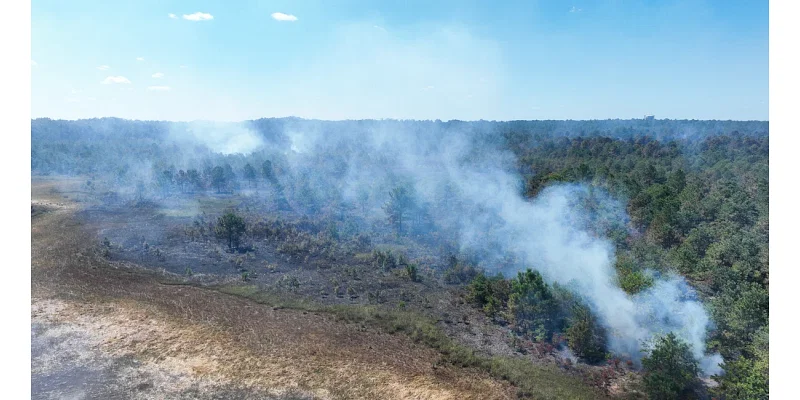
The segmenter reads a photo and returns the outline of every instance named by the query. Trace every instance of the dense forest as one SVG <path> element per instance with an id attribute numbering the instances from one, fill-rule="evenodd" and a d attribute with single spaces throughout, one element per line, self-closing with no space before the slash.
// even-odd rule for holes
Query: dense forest
<path id="1" fill-rule="evenodd" d="M 555 193 L 572 201 L 558 216 L 557 226 L 569 225 L 568 236 L 587 231 L 586 246 L 611 246 L 615 283 L 629 298 L 652 305 L 646 296 L 679 275 L 709 311 L 711 322 L 703 335 L 704 354 L 718 353 L 724 360 L 721 371 L 715 371 L 715 394 L 726 399 L 768 398 L 769 246 L 769 123 L 754 121 L 622 120 L 575 121 L 318 121 L 293 118 L 255 120 L 234 124 L 133 121 L 106 118 L 74 121 L 38 119 L 31 121 L 31 169 L 33 175 L 69 175 L 85 177 L 87 189 L 102 181 L 117 189 L 107 196 L 141 202 L 206 192 L 270 197 L 275 212 L 292 213 L 335 223 L 337 235 L 391 234 L 433 248 L 449 249 L 450 257 L 442 268 L 442 280 L 464 286 L 470 301 L 498 323 L 512 324 L 520 335 L 540 342 L 567 343 L 576 356 L 588 363 L 604 362 L 610 352 L 628 348 L 609 332 L 617 328 L 602 311 L 604 300 L 590 294 L 560 267 L 547 267 L 554 256 L 531 257 L 538 249 L 521 248 L 519 236 L 538 229 L 506 223 L 515 210 L 502 195 L 507 187 L 548 213 Z M 691 341 L 668 334 L 655 343 L 640 358 L 650 396 L 681 396 L 694 382 L 698 369 L 707 369 L 692 356 Z M 375 254 L 380 263 L 394 262 L 388 254 Z M 659 321 L 670 330 L 684 321 Z M 568 264 L 582 259 L 576 256 L 563 261 Z"/>

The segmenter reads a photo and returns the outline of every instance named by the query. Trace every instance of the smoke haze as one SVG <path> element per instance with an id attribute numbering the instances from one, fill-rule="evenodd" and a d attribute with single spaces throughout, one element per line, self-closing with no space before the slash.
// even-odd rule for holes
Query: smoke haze
<path id="1" fill-rule="evenodd" d="M 444 243 L 491 274 L 501 272 L 508 278 L 529 267 L 540 272 L 547 282 L 562 284 L 587 302 L 607 331 L 609 347 L 614 353 L 639 360 L 647 341 L 672 331 L 689 343 L 705 374 L 719 373 L 720 355 L 705 355 L 705 338 L 712 325 L 707 311 L 682 276 L 648 271 L 655 281 L 650 288 L 631 297 L 617 285 L 615 246 L 608 236 L 609 228 L 630 230 L 624 199 L 616 199 L 598 187 L 587 184 L 550 184 L 533 199 L 524 198 L 523 176 L 502 130 L 515 123 L 370 120 L 333 122 L 291 118 L 231 123 L 198 122 L 184 123 L 159 122 L 151 124 L 152 133 L 140 133 L 162 149 L 154 153 L 150 144 L 139 149 L 116 145 L 117 155 L 99 154 L 86 168 L 105 170 L 121 193 L 130 195 L 146 188 L 155 200 L 167 194 L 157 188 L 163 171 L 194 170 L 207 177 L 215 166 L 224 166 L 227 177 L 244 182 L 242 171 L 247 163 L 256 168 L 260 176 L 267 160 L 277 185 L 261 194 L 243 190 L 242 196 L 284 196 L 292 213 L 313 217 L 333 216 L 369 235 L 387 231 L 385 206 L 393 189 L 406 187 L 414 205 L 406 227 L 409 238 L 438 246 Z M 88 138 L 114 141 L 110 121 L 101 121 L 99 130 Z M 60 165 L 71 165 L 72 173 L 84 173 L 79 167 L 85 156 Z M 572 122 L 567 121 L 545 126 L 550 133 Z M 69 124 L 62 125 L 60 138 L 73 135 Z M 50 158 L 33 157 L 36 163 L 47 163 Z M 712 126 L 725 123 L 709 121 Z"/>
<path id="2" fill-rule="evenodd" d="M 311 131 L 308 135 L 290 129 L 287 135 L 291 142 L 287 160 L 294 170 L 302 171 L 314 182 L 327 182 L 315 188 L 321 196 L 332 191 L 348 202 L 355 201 L 359 193 L 369 193 L 372 203 L 369 208 L 373 218 L 385 218 L 380 209 L 392 185 L 410 183 L 418 203 L 433 205 L 428 208 L 438 230 L 456 234 L 461 251 L 480 255 L 483 267 L 496 270 L 509 256 L 520 261 L 501 268 L 508 277 L 529 266 L 537 270 L 549 281 L 567 285 L 590 304 L 608 330 L 610 350 L 639 360 L 643 343 L 667 332 L 674 332 L 690 344 L 705 373 L 709 375 L 719 372 L 720 355 L 705 356 L 705 338 L 710 322 L 707 312 L 684 279 L 677 275 L 658 277 L 651 288 L 634 296 L 627 295 L 616 283 L 614 248 L 610 240 L 596 235 L 588 223 L 599 219 L 608 223 L 625 224 L 627 220 L 623 205 L 599 190 L 578 184 L 564 184 L 549 187 L 531 201 L 522 197 L 521 177 L 515 172 L 513 155 L 501 149 L 493 138 L 468 132 L 426 132 L 410 133 L 383 127 L 366 134 L 325 136 Z M 344 157 L 339 168 L 326 169 L 326 163 L 314 163 L 334 151 Z M 590 211 L 577 203 L 588 197 L 595 203 Z"/>

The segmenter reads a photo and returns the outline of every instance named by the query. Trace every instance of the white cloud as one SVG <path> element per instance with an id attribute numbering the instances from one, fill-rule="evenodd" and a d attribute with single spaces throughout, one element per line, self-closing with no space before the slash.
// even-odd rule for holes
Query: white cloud
<path id="1" fill-rule="evenodd" d="M 189 14 L 184 14 L 182 18 L 188 20 L 193 21 L 199 21 L 210 20 L 214 18 L 211 14 L 199 12 L 195 12 L 197 13 Z"/>
<path id="2" fill-rule="evenodd" d="M 165 74 L 160 72 L 157 72 L 152 75 L 153 78 L 160 78 L 164 77 Z"/>
<path id="3" fill-rule="evenodd" d="M 104 71 L 110 69 L 110 66 L 106 65 L 102 65 L 97 67 L 95 67 L 99 70 Z"/>
<path id="4" fill-rule="evenodd" d="M 146 89 L 149 91 L 168 91 L 172 89 L 168 86 L 150 86 Z"/>
<path id="5" fill-rule="evenodd" d="M 146 60 L 142 57 L 137 57 L 136 60 L 141 62 L 142 61 Z"/>
<path id="6" fill-rule="evenodd" d="M 180 65 L 180 68 L 184 69 L 187 68 L 189 68 L 185 65 Z"/>
<path id="7" fill-rule="evenodd" d="M 423 90 L 426 91 L 434 89 L 435 87 L 431 85 L 424 87 Z"/>
<path id="8" fill-rule="evenodd" d="M 583 10 L 574 6 L 573 5 L 569 12 L 572 13 L 580 12 Z"/>
<path id="9" fill-rule="evenodd" d="M 176 14 L 172 13 L 170 13 L 168 14 L 169 18 L 173 19 L 177 19 L 178 17 L 177 18 Z"/>
<path id="10" fill-rule="evenodd" d="M 286 14 L 279 12 L 278 12 L 271 14 L 272 18 L 278 21 L 286 21 L 293 22 L 298 20 L 299 19 L 295 16 L 290 14 Z"/>
<path id="11" fill-rule="evenodd" d="M 31 66 L 33 67 L 37 67 L 38 65 L 39 64 L 35 61 L 31 59 Z"/>
<path id="12" fill-rule="evenodd" d="M 126 77 L 122 76 L 109 76 L 100 83 L 105 84 L 129 84 L 131 83 Z"/>

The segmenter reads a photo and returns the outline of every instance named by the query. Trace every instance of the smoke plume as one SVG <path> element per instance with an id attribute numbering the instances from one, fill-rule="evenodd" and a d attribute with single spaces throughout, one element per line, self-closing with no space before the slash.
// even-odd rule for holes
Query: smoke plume
<path id="1" fill-rule="evenodd" d="M 549 187 L 532 200 L 522 197 L 522 179 L 515 169 L 514 156 L 503 148 L 496 136 L 457 129 L 411 132 L 393 129 L 391 124 L 379 124 L 361 133 L 348 132 L 326 135 L 317 129 L 288 127 L 289 148 L 283 153 L 292 169 L 306 176 L 320 199 L 333 192 L 344 202 L 367 201 L 371 218 L 385 218 L 380 206 L 387 200 L 389 190 L 396 185 L 410 185 L 417 203 L 426 205 L 436 230 L 453 234 L 462 251 L 480 255 L 481 264 L 488 269 L 499 269 L 508 277 L 529 266 L 536 269 L 551 283 L 556 282 L 565 285 L 587 301 L 608 331 L 610 348 L 616 353 L 640 360 L 642 344 L 659 335 L 674 332 L 689 343 L 704 372 L 709 375 L 719 372 L 720 355 L 705 355 L 705 335 L 711 323 L 707 312 L 685 280 L 677 275 L 657 277 L 651 288 L 634 296 L 627 295 L 616 283 L 614 246 L 609 239 L 598 236 L 591 222 L 626 224 L 627 220 L 623 205 L 600 190 L 579 184 L 563 184 Z M 588 198 L 593 202 L 588 210 L 584 203 Z M 518 260 L 514 263 L 502 262 L 510 258 Z"/>

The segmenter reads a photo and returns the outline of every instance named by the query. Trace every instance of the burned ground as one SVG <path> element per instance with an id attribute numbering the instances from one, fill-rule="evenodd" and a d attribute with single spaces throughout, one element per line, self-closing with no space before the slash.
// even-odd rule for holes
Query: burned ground
<path id="1" fill-rule="evenodd" d="M 226 252 L 217 241 L 193 242 L 180 230 L 191 224 L 191 217 L 165 215 L 146 208 L 112 212 L 97 203 L 69 191 L 62 182 L 55 191 L 53 182 L 34 180 L 32 214 L 32 333 L 36 347 L 32 354 L 32 382 L 34 398 L 62 397 L 69 394 L 131 398 L 175 397 L 199 398 L 507 398 L 527 394 L 535 398 L 595 398 L 601 394 L 585 384 L 590 374 L 557 370 L 545 360 L 537 357 L 533 377 L 549 384 L 535 391 L 521 390 L 486 368 L 456 366 L 442 351 L 425 340 L 432 335 L 404 335 L 403 323 L 429 318 L 448 337 L 490 356 L 516 354 L 502 328 L 488 323 L 483 315 L 462 302 L 457 288 L 437 283 L 432 272 L 416 283 L 394 270 L 380 269 L 356 253 L 327 268 L 304 258 L 282 256 L 273 243 L 254 244 L 253 256 Z M 375 315 L 409 318 L 395 321 L 398 335 L 374 321 Z M 152 224 L 163 228 L 161 236 L 145 236 L 147 250 L 136 235 Z M 358 291 L 338 297 L 334 292 L 332 278 Z M 257 273 L 242 283 L 242 269 Z M 278 266 L 271 272 L 262 266 L 265 261 Z M 217 249 L 221 260 L 202 250 Z M 532 355 L 517 357 L 534 366 Z M 281 284 L 295 276 L 300 285 Z M 381 290 L 384 301 L 368 293 Z M 235 263 L 238 257 L 246 257 L 240 266 Z M 86 390 L 72 393 L 77 384 Z"/>

